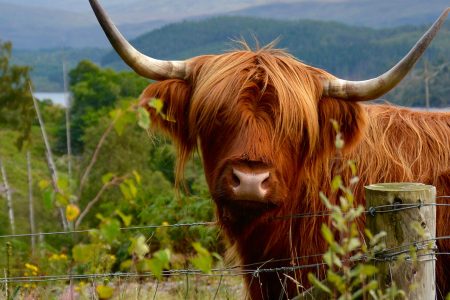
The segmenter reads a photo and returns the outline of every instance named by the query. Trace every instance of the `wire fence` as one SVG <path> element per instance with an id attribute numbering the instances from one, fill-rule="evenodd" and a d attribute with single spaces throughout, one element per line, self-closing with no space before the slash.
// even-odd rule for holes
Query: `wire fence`
<path id="1" fill-rule="evenodd" d="M 322 260 L 324 253 L 263 261 L 250 264 L 244 264 L 212 269 L 210 273 L 205 273 L 197 269 L 179 269 L 163 270 L 161 275 L 168 277 L 192 275 L 206 277 L 219 277 L 221 281 L 223 277 L 232 276 L 252 275 L 256 277 L 262 273 L 286 273 L 295 272 L 304 269 L 312 269 L 325 268 L 325 264 Z M 366 256 L 350 257 L 350 262 L 367 261 L 371 260 L 379 262 L 394 261 L 400 258 L 405 259 L 404 255 L 410 252 L 412 247 L 418 251 L 426 249 L 426 253 L 417 253 L 417 261 L 422 262 L 436 260 L 436 257 L 450 255 L 450 252 L 439 252 L 434 243 L 441 240 L 450 240 L 450 236 L 440 236 L 382 250 L 371 257 Z M 63 281 L 90 280 L 109 278 L 155 278 L 155 274 L 148 272 L 113 272 L 111 273 L 73 274 L 55 275 L 9 276 L 0 279 L 0 284 L 20 284 Z M 432 206 L 439 207 L 450 207 L 450 204 L 442 203 L 423 203 L 419 201 L 417 204 L 409 204 L 397 203 L 372 207 L 364 210 L 364 214 L 374 216 L 381 213 L 389 213 Z M 163 228 L 176 228 L 200 226 L 215 226 L 217 222 L 201 222 L 170 224 L 123 227 L 121 226 L 120 231 L 145 230 Z M 37 236 L 85 234 L 97 229 L 80 230 L 18 234 L 0 235 L 0 239 L 4 240 L 18 238 Z M 300 218 L 310 218 L 330 216 L 332 211 L 322 211 L 274 217 L 271 221 Z M 310 261 L 315 258 L 317 262 L 301 264 L 300 261 Z M 275 267 L 263 267 L 268 265 L 283 265 Z M 439 196 L 435 198 L 450 198 L 450 196 Z M 411 260 L 410 256 L 406 257 L 406 261 Z M 433 248 L 428 246 L 433 243 Z"/>
<path id="2" fill-rule="evenodd" d="M 450 207 L 450 204 L 440 203 L 422 203 L 420 202 L 416 204 L 409 204 L 397 203 L 389 205 L 382 205 L 369 208 L 362 213 L 368 214 L 373 216 L 378 213 L 388 213 L 411 209 L 417 208 L 434 206 L 437 207 Z M 148 229 L 167 228 L 196 227 L 194 226 L 212 226 L 217 225 L 217 222 L 207 221 L 202 222 L 182 223 L 173 224 L 151 225 L 124 227 L 119 228 L 121 231 L 142 230 Z M 0 239 L 4 239 L 36 236 L 57 235 L 66 235 L 82 233 L 89 233 L 96 229 L 86 229 L 84 230 L 72 230 L 64 231 L 46 232 L 32 233 L 16 234 L 0 235 Z M 327 216 L 331 216 L 332 211 L 328 210 L 323 211 L 303 213 L 299 214 L 295 214 L 272 217 L 268 221 L 274 221 L 282 219 L 286 219 L 305 218 L 310 217 L 310 218 Z M 439 196 L 435 198 L 450 198 L 450 196 Z"/>

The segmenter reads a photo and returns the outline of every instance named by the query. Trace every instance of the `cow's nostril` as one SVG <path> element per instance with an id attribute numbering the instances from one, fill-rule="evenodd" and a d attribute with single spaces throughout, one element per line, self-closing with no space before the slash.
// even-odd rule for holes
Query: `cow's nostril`
<path id="1" fill-rule="evenodd" d="M 232 175 L 232 186 L 234 187 L 238 187 L 240 184 L 240 180 L 238 176 L 233 172 Z"/>
<path id="2" fill-rule="evenodd" d="M 262 181 L 261 186 L 263 189 L 267 189 L 269 188 L 270 180 L 270 174 L 266 177 L 268 178 L 266 178 Z"/>

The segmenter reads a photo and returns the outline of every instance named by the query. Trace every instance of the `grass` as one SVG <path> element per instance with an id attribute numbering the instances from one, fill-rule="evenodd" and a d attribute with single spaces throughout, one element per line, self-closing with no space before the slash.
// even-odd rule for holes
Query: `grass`
<path id="1" fill-rule="evenodd" d="M 165 300 L 174 299 L 225 299 L 229 300 L 240 299 L 244 298 L 243 284 L 240 276 L 215 277 L 199 275 L 190 275 L 188 278 L 183 275 L 158 281 L 155 279 L 143 279 L 131 278 L 123 279 L 115 279 L 111 282 L 99 280 L 76 282 L 74 287 L 73 298 L 79 300 L 100 299 L 96 291 L 96 287 L 100 285 L 106 285 L 113 288 L 113 293 L 112 297 L 107 299 L 121 300 L 157 299 Z M 50 282 L 30 286 L 25 284 L 11 288 L 11 296 L 16 290 L 16 293 L 12 299 L 16 300 L 41 299 L 51 300 L 56 299 L 68 300 L 71 299 L 70 290 L 68 283 L 55 284 Z M 6 299 L 6 291 L 4 285 L 0 285 L 0 299 Z"/>

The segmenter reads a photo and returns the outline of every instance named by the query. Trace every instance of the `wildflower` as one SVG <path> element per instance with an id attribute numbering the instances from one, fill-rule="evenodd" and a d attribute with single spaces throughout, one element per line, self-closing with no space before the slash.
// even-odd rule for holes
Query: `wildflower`
<path id="1" fill-rule="evenodd" d="M 33 272 L 37 272 L 39 271 L 38 267 L 32 264 L 26 263 L 25 266 L 27 269 L 32 271 Z"/>
<path id="2" fill-rule="evenodd" d="M 72 204 L 69 204 L 66 208 L 66 217 L 69 222 L 74 221 L 78 217 L 80 213 L 80 209 L 76 205 Z"/>

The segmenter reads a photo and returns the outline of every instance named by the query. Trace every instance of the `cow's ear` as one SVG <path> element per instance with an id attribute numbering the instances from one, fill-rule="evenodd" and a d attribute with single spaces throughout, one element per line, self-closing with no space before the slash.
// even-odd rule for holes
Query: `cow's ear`
<path id="1" fill-rule="evenodd" d="M 326 153 L 333 153 L 336 149 L 335 145 L 336 137 L 336 132 L 331 121 L 336 120 L 345 143 L 342 151 L 346 152 L 350 151 L 361 139 L 364 133 L 367 121 L 367 114 L 364 108 L 360 104 L 353 102 L 349 102 L 332 98 L 322 98 L 319 102 L 318 108 L 319 112 L 320 138 L 322 141 L 321 145 Z"/>
<path id="2" fill-rule="evenodd" d="M 153 129 L 159 129 L 168 134 L 175 143 L 178 154 L 178 158 L 177 175 L 182 176 L 182 171 L 184 165 L 196 143 L 195 137 L 191 137 L 188 121 L 189 110 L 191 94 L 191 87 L 186 81 L 176 79 L 172 80 L 165 80 L 151 84 L 145 89 L 140 98 L 140 105 L 144 107 L 149 111 Z"/>

